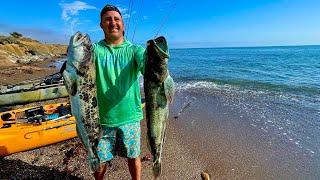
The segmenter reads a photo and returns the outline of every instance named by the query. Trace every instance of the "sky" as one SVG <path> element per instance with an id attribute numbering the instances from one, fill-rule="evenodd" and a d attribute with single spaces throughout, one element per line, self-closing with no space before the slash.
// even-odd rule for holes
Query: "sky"
<path id="1" fill-rule="evenodd" d="M 103 32 L 99 26 L 100 18 L 100 10 L 107 4 L 112 4 L 119 7 L 124 18 L 126 38 L 134 43 L 145 45 L 148 40 L 161 35 L 165 36 L 171 48 L 229 47 L 254 46 L 312 45 L 320 45 L 320 0 L 201 0 L 197 1 L 185 0 L 115 0 L 105 1 L 83 0 L 79 1 L 59 0 L 44 1 L 40 0 L 11 0 L 1 2 L 0 21 L 0 35 L 8 35 L 12 32 L 17 32 L 45 43 L 54 43 L 67 44 L 71 35 L 78 31 L 89 34 L 94 43 L 104 38 Z"/>

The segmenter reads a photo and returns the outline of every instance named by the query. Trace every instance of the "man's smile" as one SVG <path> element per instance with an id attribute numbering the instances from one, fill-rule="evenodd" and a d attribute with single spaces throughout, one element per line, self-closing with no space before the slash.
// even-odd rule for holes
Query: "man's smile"
<path id="1" fill-rule="evenodd" d="M 108 30 L 109 28 L 109 32 L 118 32 L 119 30 L 119 28 L 115 27 L 109 27 Z"/>

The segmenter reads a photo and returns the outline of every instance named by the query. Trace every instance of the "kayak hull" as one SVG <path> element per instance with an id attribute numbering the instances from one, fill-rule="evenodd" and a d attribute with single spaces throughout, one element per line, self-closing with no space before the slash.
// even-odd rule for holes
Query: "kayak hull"
<path id="1" fill-rule="evenodd" d="M 17 84 L 6 85 L 4 86 L 0 86 L 0 106 L 10 105 L 21 104 L 39 101 L 53 99 L 63 97 L 67 97 L 68 95 L 64 82 L 60 73 L 56 73 L 50 75 L 43 78 L 31 80 L 27 80 Z"/>
<path id="2" fill-rule="evenodd" d="M 17 110 L 0 113 L 0 117 L 11 116 L 10 118 L 5 121 L 2 119 L 0 119 L 2 125 L 11 124 L 7 127 L 3 126 L 0 129 L 0 157 L 8 156 L 9 155 L 15 153 L 29 150 L 56 143 L 76 137 L 77 137 L 76 128 L 76 122 L 75 117 L 70 115 L 66 115 L 61 118 L 46 121 L 39 123 L 22 123 L 18 121 L 16 117 L 20 115 L 17 115 L 30 108 L 26 108 Z M 52 105 L 47 105 L 43 106 L 46 112 L 49 113 L 58 107 L 66 104 L 54 104 Z"/>
<path id="3" fill-rule="evenodd" d="M 68 93 L 64 85 L 62 84 L 60 85 L 53 86 L 51 87 L 43 88 L 21 92 L 13 93 L 0 94 L 0 106 L 9 105 L 20 104 L 33 102 L 46 100 L 58 98 L 63 97 L 67 97 Z"/>

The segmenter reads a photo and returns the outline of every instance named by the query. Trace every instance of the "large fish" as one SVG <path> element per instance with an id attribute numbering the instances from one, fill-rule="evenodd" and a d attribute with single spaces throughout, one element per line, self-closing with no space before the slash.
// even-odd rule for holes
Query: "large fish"
<path id="1" fill-rule="evenodd" d="M 148 130 L 147 132 L 150 149 L 153 156 L 153 173 L 156 179 L 161 173 L 161 160 L 163 147 L 165 138 L 166 124 L 168 119 L 169 111 L 169 103 L 172 101 L 174 93 L 174 83 L 172 78 L 170 77 L 168 69 L 168 63 L 169 55 L 168 46 L 165 38 L 161 36 L 153 40 L 149 40 L 147 43 L 147 46 L 145 58 L 144 87 L 145 97 L 145 106 L 147 125 Z"/>
<path id="2" fill-rule="evenodd" d="M 62 74 L 63 74 L 64 82 L 70 97 L 71 106 L 72 114 L 76 119 L 76 128 L 78 136 L 82 142 L 88 153 L 88 160 L 91 170 L 95 171 L 98 169 L 100 162 L 98 157 L 96 148 L 100 137 L 101 129 L 99 122 L 99 118 L 96 94 L 96 74 L 95 65 L 92 58 L 92 44 L 90 39 L 88 35 L 84 35 L 78 32 L 73 36 L 71 37 L 70 42 L 68 47 L 66 67 Z"/>

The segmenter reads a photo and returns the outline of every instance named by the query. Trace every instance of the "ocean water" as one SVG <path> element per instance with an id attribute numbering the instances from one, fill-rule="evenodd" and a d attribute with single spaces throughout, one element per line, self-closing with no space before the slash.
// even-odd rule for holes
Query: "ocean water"
<path id="1" fill-rule="evenodd" d="M 174 125 L 174 133 L 168 133 L 166 138 L 176 138 L 192 152 L 192 157 L 203 163 L 203 169 L 207 169 L 214 179 L 319 179 L 320 175 L 320 58 L 320 46 L 289 46 L 285 47 L 218 48 L 170 49 L 169 67 L 170 73 L 176 83 L 176 93 L 171 109 L 169 125 Z M 59 69 L 65 58 L 55 64 Z"/>
<path id="2" fill-rule="evenodd" d="M 216 48 L 174 49 L 170 50 L 169 70 L 176 83 L 176 100 L 172 114 L 182 116 L 175 123 L 185 127 L 182 131 L 195 132 L 192 136 L 199 135 L 199 140 L 211 145 L 210 148 L 222 151 L 226 157 L 234 152 L 243 152 L 234 157 L 225 158 L 231 169 L 229 173 L 225 172 L 220 177 L 233 179 L 232 173 L 237 170 L 234 166 L 238 162 L 238 174 L 243 178 L 264 179 L 315 179 L 319 178 L 320 159 L 320 46 L 288 46 L 284 47 L 260 47 L 238 48 Z M 196 143 L 194 151 L 203 154 L 211 152 L 203 151 L 204 147 Z M 206 160 L 208 169 L 217 170 L 217 164 L 213 165 L 216 161 L 210 161 Z M 224 141 L 219 140 L 219 138 L 229 139 L 229 145 L 225 145 Z M 220 154 L 211 153 L 215 160 L 219 159 Z M 243 163 L 251 158 L 251 163 Z M 260 170 L 251 170 L 259 166 Z M 240 156 L 246 157 L 241 160 Z"/>

